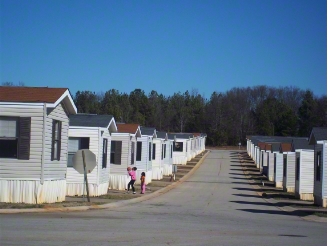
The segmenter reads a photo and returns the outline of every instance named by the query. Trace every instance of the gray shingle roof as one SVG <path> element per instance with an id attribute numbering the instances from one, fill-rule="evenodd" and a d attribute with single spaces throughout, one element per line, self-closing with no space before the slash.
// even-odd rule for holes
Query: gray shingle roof
<path id="1" fill-rule="evenodd" d="M 294 151 L 300 149 L 313 149 L 313 145 L 309 145 L 309 141 L 306 139 L 295 139 L 297 138 L 293 139 L 292 144 L 292 150 Z"/>
<path id="2" fill-rule="evenodd" d="M 250 139 L 252 143 L 254 143 L 255 146 L 257 146 L 259 142 L 270 143 L 290 143 L 294 140 L 292 139 L 302 139 L 307 141 L 309 139 L 302 137 L 292 137 L 274 136 L 251 136 Z"/>
<path id="3" fill-rule="evenodd" d="M 156 132 L 157 138 L 160 138 L 165 139 L 166 138 L 166 134 L 168 133 L 162 131 L 158 131 Z"/>
<path id="4" fill-rule="evenodd" d="M 185 139 L 193 138 L 193 134 L 187 133 L 169 133 L 168 136 L 169 139 L 174 139 L 174 136 L 176 136 L 176 138 Z"/>
<path id="5" fill-rule="evenodd" d="M 92 127 L 104 127 L 104 128 L 108 127 L 110 122 L 113 118 L 113 116 L 111 115 L 104 115 L 86 114 L 78 114 L 74 115 L 70 115 L 69 118 L 70 122 L 69 123 L 70 126 Z"/>
<path id="6" fill-rule="evenodd" d="M 271 147 L 272 152 L 279 152 L 280 148 L 280 142 L 276 142 L 278 143 L 272 143 L 272 149 Z"/>
<path id="7" fill-rule="evenodd" d="M 153 136 L 156 129 L 152 127 L 140 127 L 141 133 L 142 135 Z"/>
<path id="8" fill-rule="evenodd" d="M 310 137 L 310 140 L 311 144 L 314 144 L 313 140 L 314 141 L 318 141 L 327 140 L 327 128 L 325 127 L 314 127 L 312 130 Z"/>

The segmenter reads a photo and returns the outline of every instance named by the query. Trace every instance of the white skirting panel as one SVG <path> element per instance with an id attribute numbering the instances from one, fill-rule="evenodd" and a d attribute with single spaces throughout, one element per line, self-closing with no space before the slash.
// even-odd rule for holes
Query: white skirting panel
<path id="1" fill-rule="evenodd" d="M 187 154 L 187 161 L 190 161 L 192 159 L 192 155 L 191 154 Z"/>
<path id="2" fill-rule="evenodd" d="M 167 176 L 172 174 L 172 165 L 164 164 L 163 169 L 163 175 L 166 175 Z"/>
<path id="3" fill-rule="evenodd" d="M 163 167 L 153 167 L 152 174 L 152 179 L 155 180 L 159 180 L 163 179 Z"/>
<path id="4" fill-rule="evenodd" d="M 130 180 L 130 177 L 128 175 L 110 174 L 109 177 L 109 184 L 108 188 L 111 189 L 119 190 L 123 190 L 127 189 L 127 185 Z"/>
<path id="5" fill-rule="evenodd" d="M 82 183 L 67 183 L 66 191 L 66 195 L 69 196 L 82 196 L 83 194 L 83 187 L 85 196 L 87 194 L 86 190 L 86 186 Z M 88 184 L 89 191 L 89 195 L 92 196 L 98 196 L 102 195 L 107 194 L 109 183 L 107 182 L 108 183 L 98 184 L 100 185 L 92 184 Z"/>
<path id="6" fill-rule="evenodd" d="M 146 184 L 147 184 L 151 183 L 152 179 L 152 170 L 150 170 L 146 172 Z"/>
<path id="7" fill-rule="evenodd" d="M 44 184 L 42 185 L 39 180 L 0 180 L 0 202 L 15 203 L 26 203 L 33 204 L 50 203 L 61 202 L 65 200 L 66 190 L 66 180 L 54 180 L 44 181 Z"/>
<path id="8" fill-rule="evenodd" d="M 187 157 L 183 156 L 176 156 L 178 157 L 173 157 L 173 164 L 186 165 L 187 161 Z"/>

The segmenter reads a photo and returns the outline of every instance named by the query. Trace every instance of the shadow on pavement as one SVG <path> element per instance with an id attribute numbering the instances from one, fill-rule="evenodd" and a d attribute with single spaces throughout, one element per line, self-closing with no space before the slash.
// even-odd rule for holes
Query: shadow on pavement
<path id="1" fill-rule="evenodd" d="M 232 194 L 235 196 L 245 197 L 254 198 L 261 198 L 261 199 L 263 198 L 257 195 L 253 195 L 243 194 Z"/>
<path id="2" fill-rule="evenodd" d="M 287 212 L 280 210 L 270 210 L 252 209 L 236 209 L 238 210 L 253 213 L 260 214 L 264 214 L 281 215 L 298 216 L 302 217 L 310 215 L 313 215 L 318 213 L 322 213 L 321 211 L 305 210 L 297 210 Z"/>

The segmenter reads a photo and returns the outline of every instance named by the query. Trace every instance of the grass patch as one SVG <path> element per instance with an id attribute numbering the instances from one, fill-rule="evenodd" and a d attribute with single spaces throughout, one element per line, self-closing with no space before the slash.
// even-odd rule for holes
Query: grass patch
<path id="1" fill-rule="evenodd" d="M 324 217 L 327 218 L 327 212 L 314 212 L 313 215 L 320 217 Z"/>
<path id="2" fill-rule="evenodd" d="M 0 203 L 0 209 L 17 209 L 34 208 L 44 208 L 45 204 L 34 204 L 18 203 Z"/>

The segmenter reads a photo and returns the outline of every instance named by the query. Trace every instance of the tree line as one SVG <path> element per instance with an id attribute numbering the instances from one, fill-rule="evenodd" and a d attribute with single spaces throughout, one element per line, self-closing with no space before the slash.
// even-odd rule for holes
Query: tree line
<path id="1" fill-rule="evenodd" d="M 255 86 L 243 88 L 234 88 L 226 92 L 213 92 L 209 99 L 203 96 L 195 89 L 183 93 L 177 92 L 170 96 L 165 96 L 153 90 L 148 95 L 141 89 L 136 89 L 128 94 L 112 89 L 105 92 L 78 91 L 73 97 L 79 113 L 109 114 L 114 116 L 117 122 L 137 123 L 143 126 L 155 127 L 158 131 L 177 132 L 203 132 L 208 134 L 207 144 L 215 146 L 230 145 L 236 145 L 240 142 L 245 144 L 246 135 L 302 136 L 308 137 L 313 126 L 327 126 L 327 96 L 315 96 L 312 91 L 291 87 L 276 88 L 267 86 Z"/>
<path id="2" fill-rule="evenodd" d="M 308 138 L 313 127 L 327 127 L 327 96 L 315 96 L 311 90 L 302 90 L 296 87 L 283 87 L 277 88 L 263 85 L 253 87 L 233 88 L 226 92 L 213 92 L 209 99 L 199 94 L 197 88 L 183 93 L 177 92 L 170 96 L 165 96 L 153 90 L 148 95 L 141 89 L 136 89 L 128 94 L 112 89 L 105 92 L 77 91 L 73 98 L 79 113 L 104 114 L 114 115 L 116 122 L 137 123 L 143 126 L 154 127 L 159 131 L 176 132 L 200 132 L 207 133 L 207 144 L 213 146 L 236 145 L 240 142 L 245 145 L 247 135 L 301 136 Z M 6 82 L 1 85 L 16 86 L 10 82 Z M 25 86 L 21 82 L 17 86 Z"/>

